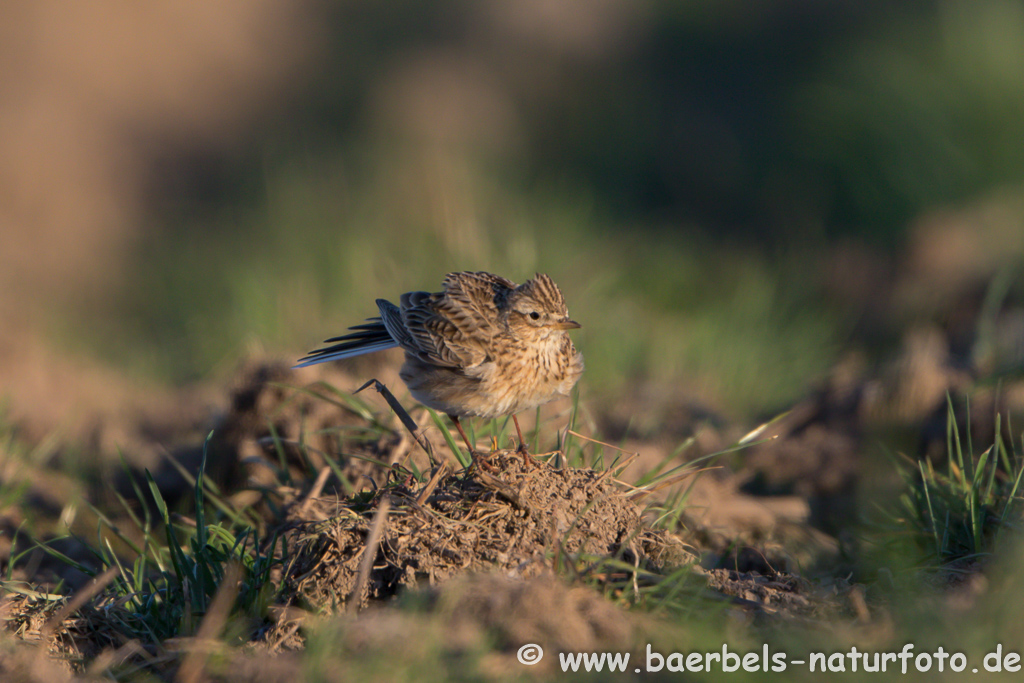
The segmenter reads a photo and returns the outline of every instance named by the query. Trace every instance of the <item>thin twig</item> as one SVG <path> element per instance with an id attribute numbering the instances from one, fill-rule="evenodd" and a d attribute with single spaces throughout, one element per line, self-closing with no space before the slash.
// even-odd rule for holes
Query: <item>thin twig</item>
<path id="1" fill-rule="evenodd" d="M 417 442 L 426 453 L 432 466 L 436 466 L 431 444 L 423 435 L 415 422 L 386 386 L 375 378 L 369 380 L 353 393 L 357 394 L 372 385 L 382 396 Z"/>
<path id="2" fill-rule="evenodd" d="M 41 630 L 42 635 L 44 639 L 58 627 L 65 620 L 103 590 L 119 573 L 119 567 L 115 564 L 93 579 L 73 596 L 64 607 L 59 610 L 56 614 L 46 621 Z"/>
<path id="3" fill-rule="evenodd" d="M 325 465 L 320 471 L 313 485 L 301 504 L 298 509 L 298 515 L 304 516 L 311 502 L 319 496 L 326 483 L 327 479 L 331 473 L 331 468 Z"/>
<path id="4" fill-rule="evenodd" d="M 239 590 L 239 583 L 242 577 L 242 567 L 236 562 L 230 562 L 227 567 L 222 581 L 200 625 L 195 637 L 190 644 L 190 648 L 175 678 L 177 683 L 199 683 L 202 679 L 211 649 L 224 626 Z"/>
<path id="5" fill-rule="evenodd" d="M 380 501 L 369 531 L 361 560 L 357 577 L 353 590 L 349 597 L 348 605 L 354 605 L 358 610 L 376 556 L 379 543 L 391 504 L 390 497 L 384 496 Z"/>
<path id="6" fill-rule="evenodd" d="M 622 486 L 633 489 L 626 495 L 631 499 L 635 500 L 654 492 L 676 483 L 688 477 L 700 474 L 704 472 L 723 468 L 718 465 L 685 471 L 675 475 L 651 482 L 641 487 L 635 487 L 625 482 L 615 479 L 616 483 Z"/>
<path id="7" fill-rule="evenodd" d="M 566 429 L 567 433 L 587 441 L 617 450 L 623 453 L 639 455 L 638 453 L 624 449 L 618 446 L 589 437 L 579 433 L 571 429 Z"/>
<path id="8" fill-rule="evenodd" d="M 639 458 L 640 453 L 636 451 L 629 451 L 618 446 L 583 435 L 567 428 L 566 432 L 578 438 L 606 447 L 611 448 L 629 456 L 626 460 L 621 463 L 615 463 L 602 474 L 602 481 L 613 473 L 617 475 L 626 469 L 631 464 Z"/>
<path id="9" fill-rule="evenodd" d="M 426 501 L 436 488 L 441 479 L 447 472 L 447 466 L 443 462 L 435 471 L 430 479 L 417 496 L 416 501 L 416 505 L 423 506 Z"/>
<path id="10" fill-rule="evenodd" d="M 400 441 L 393 451 L 389 459 L 388 466 L 391 466 L 397 463 L 404 467 L 407 463 L 413 451 L 414 445 L 418 443 L 407 431 L 403 433 Z M 425 425 L 432 419 L 428 411 L 421 411 L 415 420 L 417 427 L 417 433 L 424 434 Z"/>

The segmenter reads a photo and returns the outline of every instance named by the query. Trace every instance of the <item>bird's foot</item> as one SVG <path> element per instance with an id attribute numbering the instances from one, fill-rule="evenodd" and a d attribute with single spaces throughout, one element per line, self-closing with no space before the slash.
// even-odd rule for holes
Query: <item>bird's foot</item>
<path id="1" fill-rule="evenodd" d="M 532 469 L 538 466 L 529 452 L 528 444 L 521 441 L 516 450 L 516 452 L 522 456 L 526 469 Z"/>
<path id="2" fill-rule="evenodd" d="M 490 455 L 470 450 L 471 463 L 468 469 L 471 470 L 478 470 L 490 473 L 497 473 L 497 469 L 491 462 Z"/>

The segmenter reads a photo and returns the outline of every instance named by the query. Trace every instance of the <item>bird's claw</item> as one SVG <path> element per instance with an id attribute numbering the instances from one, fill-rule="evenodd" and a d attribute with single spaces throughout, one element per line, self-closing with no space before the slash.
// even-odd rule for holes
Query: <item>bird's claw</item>
<path id="1" fill-rule="evenodd" d="M 528 445 L 524 442 L 520 442 L 519 446 L 517 447 L 516 452 L 522 456 L 526 469 L 532 469 L 537 466 L 530 453 Z"/>
<path id="2" fill-rule="evenodd" d="M 497 469 L 490 461 L 489 456 L 482 453 L 478 453 L 474 451 L 470 451 L 471 462 L 469 470 L 477 469 L 486 472 L 493 473 L 497 473 Z"/>

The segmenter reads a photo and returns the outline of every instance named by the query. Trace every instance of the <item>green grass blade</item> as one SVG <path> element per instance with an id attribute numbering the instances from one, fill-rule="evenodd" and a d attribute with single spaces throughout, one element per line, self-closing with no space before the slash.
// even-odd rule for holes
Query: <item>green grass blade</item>
<path id="1" fill-rule="evenodd" d="M 925 471 L 923 464 L 919 462 L 919 464 L 922 480 L 922 486 L 926 502 L 929 515 L 929 520 L 935 542 L 936 555 L 941 562 L 942 556 L 942 546 L 939 539 L 938 532 L 938 524 L 935 515 L 929 491 L 928 476 Z"/>
<path id="2" fill-rule="evenodd" d="M 1024 475 L 1024 467 L 1021 467 L 1018 471 L 1011 490 L 1008 495 L 1001 514 L 1000 517 L 1000 525 L 1004 524 L 1008 516 L 1012 502 L 1016 499 L 1022 478 Z"/>
<path id="3" fill-rule="evenodd" d="M 176 537 L 166 503 L 151 473 L 146 469 L 145 474 L 152 496 L 163 521 L 167 538 L 167 545 L 172 564 L 179 581 L 186 576 L 183 553 Z"/>
<path id="4" fill-rule="evenodd" d="M 87 501 L 86 505 L 97 517 L 97 519 L 104 523 L 111 532 L 113 533 L 133 551 L 137 554 L 142 554 L 143 550 L 130 538 L 121 531 L 119 527 L 110 520 L 97 508 Z M 123 500 L 121 496 L 115 492 L 115 495 Z"/>
<path id="5" fill-rule="evenodd" d="M 979 457 L 974 469 L 974 475 L 972 479 L 971 486 L 971 490 L 980 490 L 984 480 L 986 466 L 995 446 L 993 445 L 984 451 Z"/>
<path id="6" fill-rule="evenodd" d="M 959 433 L 959 429 L 956 423 L 956 418 L 950 395 L 947 392 L 948 416 L 947 430 L 952 430 L 953 444 L 955 448 L 956 460 L 961 487 L 967 488 L 966 470 L 963 456 L 963 452 Z"/>
<path id="7" fill-rule="evenodd" d="M 968 478 L 973 481 L 975 473 L 974 452 L 972 439 L 972 435 L 970 405 L 970 400 L 969 396 L 965 396 L 965 408 L 966 412 L 965 425 L 967 448 L 967 465 L 972 469 L 968 473 Z"/>
<path id="8" fill-rule="evenodd" d="M 214 432 L 211 429 L 204 443 L 200 466 L 195 480 L 194 489 L 195 511 L 197 528 L 196 531 L 196 541 L 201 548 L 207 545 L 208 539 L 206 527 L 206 520 L 204 498 L 204 487 L 203 483 L 207 461 L 209 444 Z"/>
<path id="9" fill-rule="evenodd" d="M 259 521 L 242 511 L 235 510 L 232 506 L 219 495 L 219 490 L 212 481 L 204 478 L 204 487 L 205 493 L 204 498 L 208 498 L 211 504 L 235 523 L 242 527 L 259 527 Z M 165 453 L 166 459 L 187 482 L 194 487 L 197 480 L 185 467 L 169 454 Z"/>
<path id="10" fill-rule="evenodd" d="M 458 461 L 464 467 L 469 467 L 471 463 L 471 458 L 462 452 L 457 445 L 450 430 L 442 420 L 437 412 L 428 408 L 429 413 L 435 425 L 441 433 L 447 445 Z"/>
<path id="11" fill-rule="evenodd" d="M 297 394 L 303 394 L 324 401 L 353 414 L 374 425 L 380 426 L 380 422 L 371 407 L 360 397 L 340 390 L 325 382 L 318 382 L 308 387 L 299 387 L 283 383 L 270 382 L 270 386 L 293 390 Z M 311 387 L 315 387 L 331 394 L 337 398 L 332 398 L 316 391 Z"/>

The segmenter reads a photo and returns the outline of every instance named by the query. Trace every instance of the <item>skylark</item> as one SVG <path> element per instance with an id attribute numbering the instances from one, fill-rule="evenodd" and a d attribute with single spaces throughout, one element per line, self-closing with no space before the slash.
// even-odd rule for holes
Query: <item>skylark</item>
<path id="1" fill-rule="evenodd" d="M 521 285 L 487 272 L 460 272 L 447 274 L 441 293 L 411 292 L 401 295 L 399 307 L 384 299 L 376 299 L 380 315 L 350 329 L 353 333 L 325 340 L 329 346 L 308 353 L 295 368 L 341 359 L 399 346 L 406 352 L 400 375 L 416 401 L 449 415 L 476 461 L 476 454 L 459 421 L 463 417 L 493 418 L 512 415 L 524 460 L 531 463 L 516 414 L 548 402 L 559 395 L 568 395 L 584 370 L 582 354 L 577 351 L 566 331 L 582 326 L 570 318 L 561 291 L 549 276 L 540 274 Z"/>

